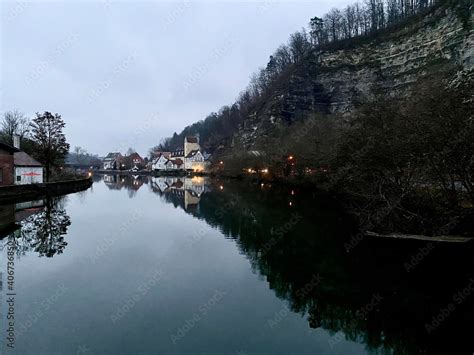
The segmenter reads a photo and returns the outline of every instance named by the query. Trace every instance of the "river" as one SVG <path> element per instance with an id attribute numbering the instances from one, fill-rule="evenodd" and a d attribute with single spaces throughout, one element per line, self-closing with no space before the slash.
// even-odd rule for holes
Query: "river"
<path id="1" fill-rule="evenodd" d="M 413 354 L 461 353 L 473 350 L 472 333 L 474 316 L 473 243 L 447 244 L 369 238 L 357 234 L 354 222 L 335 197 L 280 186 L 258 185 L 235 181 L 219 181 L 202 178 L 158 178 L 108 175 L 95 177 L 92 189 L 58 198 L 0 207 L 2 262 L 1 268 L 2 354 L 363 354 L 376 353 Z"/>

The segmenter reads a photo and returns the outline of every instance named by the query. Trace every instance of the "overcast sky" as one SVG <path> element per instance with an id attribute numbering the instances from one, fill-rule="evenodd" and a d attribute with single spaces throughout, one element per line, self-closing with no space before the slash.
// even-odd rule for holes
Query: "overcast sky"
<path id="1" fill-rule="evenodd" d="M 238 2 L 206 1 L 165 2 L 161 1 L 133 2 L 99 1 L 92 2 L 66 1 L 32 1 L 21 3 L 2 0 L 1 11 L 1 111 L 18 109 L 33 118 L 35 112 L 49 111 L 61 114 L 66 123 L 66 136 L 72 147 L 80 146 L 92 153 L 103 155 L 110 151 L 125 151 L 129 147 L 136 148 L 140 154 L 145 154 L 163 138 L 180 131 L 187 125 L 202 119 L 225 104 L 231 104 L 247 84 L 251 74 L 266 63 L 270 54 L 294 32 L 307 25 L 311 17 L 324 14 L 332 7 L 341 7 L 353 1 L 338 0 Z"/>

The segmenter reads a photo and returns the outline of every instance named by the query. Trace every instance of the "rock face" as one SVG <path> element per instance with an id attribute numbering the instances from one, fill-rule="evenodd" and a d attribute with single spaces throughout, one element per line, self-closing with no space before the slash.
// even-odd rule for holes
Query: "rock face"
<path id="1" fill-rule="evenodd" d="M 286 80 L 279 86 L 256 112 L 246 120 L 236 138 L 249 147 L 257 136 L 264 134 L 278 121 L 291 121 L 306 118 L 313 113 L 343 113 L 351 110 L 357 98 L 369 96 L 373 88 L 378 86 L 389 89 L 394 93 L 405 92 L 409 85 L 415 83 L 418 77 L 435 65 L 444 65 L 451 64 L 465 70 L 473 70 L 474 40 L 472 25 L 473 15 L 472 8 L 466 14 L 452 8 L 439 8 L 421 19 L 415 19 L 410 23 L 390 33 L 386 32 L 371 40 L 353 40 L 352 48 L 332 50 L 321 50 L 295 68 Z"/>

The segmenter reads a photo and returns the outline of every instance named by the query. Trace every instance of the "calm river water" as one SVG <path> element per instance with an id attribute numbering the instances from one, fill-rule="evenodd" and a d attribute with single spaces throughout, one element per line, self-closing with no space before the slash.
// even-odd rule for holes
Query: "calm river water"
<path id="1" fill-rule="evenodd" d="M 473 245 L 384 240 L 359 237 L 354 231 L 354 224 L 335 198 L 282 187 L 225 181 L 212 181 L 197 177 L 192 179 L 105 176 L 96 177 L 92 189 L 60 198 L 0 207 L 1 242 L 1 354 L 355 354 L 386 353 L 403 354 L 472 353 L 474 346 L 472 338 L 474 312 Z"/>

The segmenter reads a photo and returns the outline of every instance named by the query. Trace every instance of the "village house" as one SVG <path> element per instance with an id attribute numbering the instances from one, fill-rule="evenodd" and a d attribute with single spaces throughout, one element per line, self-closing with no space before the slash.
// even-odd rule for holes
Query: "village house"
<path id="1" fill-rule="evenodd" d="M 178 148 L 170 154 L 169 158 L 171 159 L 172 158 L 174 159 L 178 158 L 180 159 L 184 159 L 185 155 L 185 152 L 183 148 L 181 147 L 179 148 Z"/>
<path id="2" fill-rule="evenodd" d="M 4 143 L 0 143 L 0 186 L 17 184 L 15 185 L 39 183 L 43 183 L 43 168 L 41 164 L 26 153 L 20 150 L 20 140 L 19 136 L 13 135 L 13 141 L 14 145 L 12 146 Z"/>
<path id="3" fill-rule="evenodd" d="M 166 163 L 170 160 L 163 154 L 162 154 L 157 158 L 154 159 L 152 163 L 152 170 L 156 170 L 157 171 L 162 170 L 166 170 Z"/>
<path id="4" fill-rule="evenodd" d="M 153 160 L 152 165 L 152 171 L 171 170 L 180 170 L 200 172 L 206 170 L 209 164 L 210 155 L 203 152 L 201 149 L 199 142 L 199 136 L 187 136 L 184 140 L 184 147 L 179 148 L 167 155 L 163 154 Z"/>
<path id="5" fill-rule="evenodd" d="M 192 150 L 185 158 L 185 170 L 189 170 L 198 172 L 203 171 L 205 171 L 207 166 L 206 165 L 205 159 L 203 153 L 199 150 Z"/>
<path id="6" fill-rule="evenodd" d="M 136 168 L 141 169 L 144 167 L 144 160 L 137 152 L 133 153 L 127 157 L 129 160 L 132 168 Z"/>
<path id="7" fill-rule="evenodd" d="M 172 159 L 168 160 L 166 164 L 165 163 L 166 170 L 182 170 L 184 165 L 184 163 L 182 159 L 178 158 L 176 159 Z"/>
<path id="8" fill-rule="evenodd" d="M 20 150 L 20 137 L 17 135 L 13 135 L 13 147 L 19 151 L 14 152 L 14 184 L 18 185 L 39 183 L 43 183 L 43 166 L 36 160 L 26 153 Z"/>
<path id="9" fill-rule="evenodd" d="M 109 153 L 103 160 L 103 169 L 106 170 L 115 170 L 120 169 L 122 163 L 123 157 L 120 153 Z"/>
<path id="10" fill-rule="evenodd" d="M 23 151 L 19 151 L 14 153 L 14 166 L 15 184 L 18 185 L 38 183 L 43 183 L 43 167 L 40 163 Z"/>

